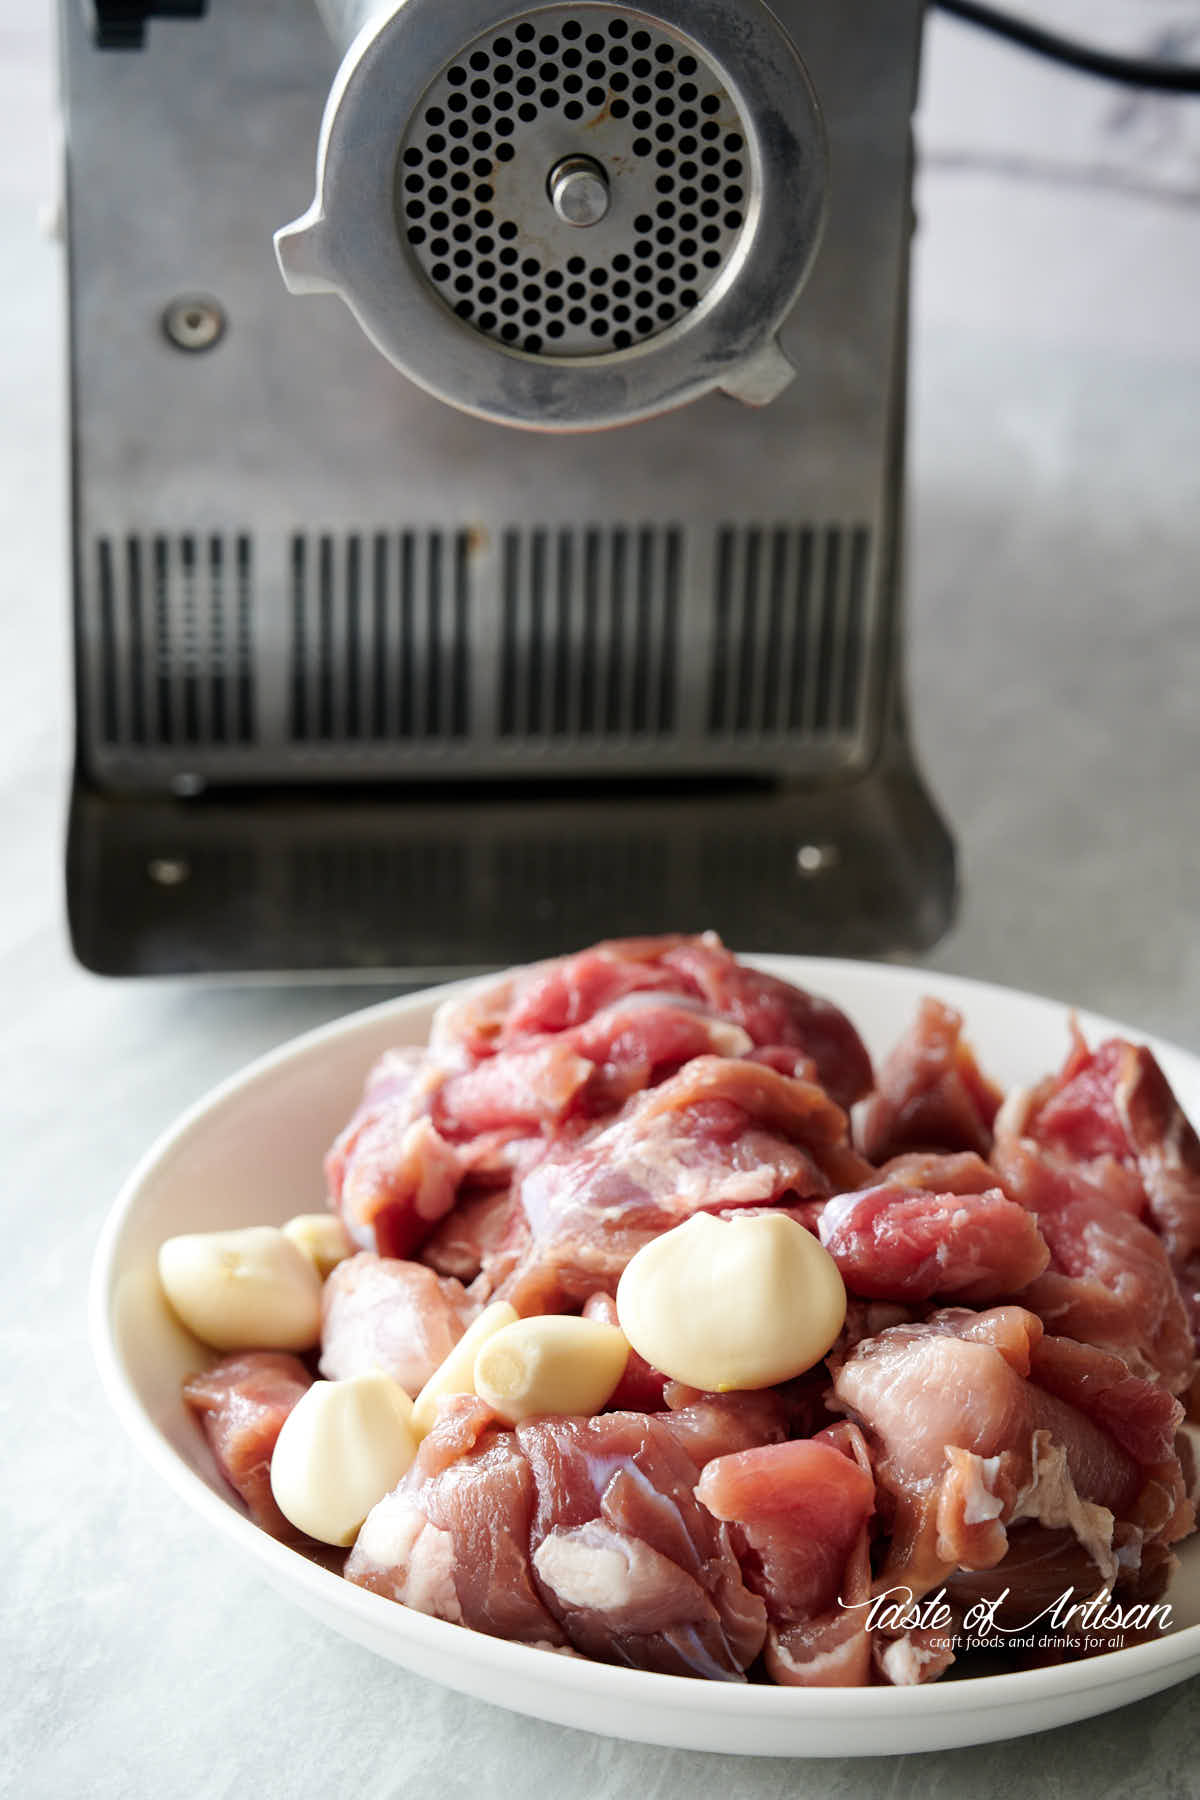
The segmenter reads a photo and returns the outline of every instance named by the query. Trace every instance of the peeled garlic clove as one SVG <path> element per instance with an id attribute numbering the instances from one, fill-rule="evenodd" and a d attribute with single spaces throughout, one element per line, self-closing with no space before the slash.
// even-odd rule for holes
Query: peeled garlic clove
<path id="1" fill-rule="evenodd" d="M 319 1342 L 321 1318 L 321 1281 L 310 1259 L 278 1228 L 263 1226 L 223 1232 L 182 1235 L 166 1240 L 158 1254 L 159 1278 L 170 1304 L 184 1324 L 205 1343 L 217 1349 L 269 1349 L 304 1351 Z"/>
<path id="2" fill-rule="evenodd" d="M 285 1421 L 272 1454 L 270 1475 L 272 1492 L 281 1512 L 299 1530 L 323 1542 L 343 1546 L 351 1545 L 370 1509 L 395 1487 L 414 1459 L 418 1446 L 411 1424 L 412 1402 L 399 1384 L 379 1371 L 337 1382 L 317 1381 L 305 1392 Z"/>
<path id="3" fill-rule="evenodd" d="M 515 1322 L 519 1316 L 509 1302 L 494 1302 L 483 1310 L 421 1389 L 413 1405 L 413 1422 L 418 1438 L 422 1438 L 432 1429 L 440 1400 L 451 1395 L 475 1393 L 474 1374 L 477 1352 L 490 1336 Z"/>
<path id="4" fill-rule="evenodd" d="M 792 1378 L 816 1364 L 831 1346 L 845 1322 L 846 1293 L 836 1264 L 814 1235 L 784 1213 L 763 1213 L 725 1221 L 700 1213 L 643 1246 L 630 1261 L 620 1279 L 616 1297 L 619 1322 L 631 1345 L 645 1360 L 674 1379 L 708 1392 L 761 1388 Z"/>
<path id="5" fill-rule="evenodd" d="M 340 1218 L 331 1212 L 298 1215 L 288 1220 L 280 1229 L 311 1260 L 322 1282 L 339 1263 L 355 1253 L 356 1248 Z"/>
<path id="6" fill-rule="evenodd" d="M 476 1356 L 474 1373 L 475 1391 L 501 1417 L 512 1423 L 534 1416 L 550 1414 L 591 1416 L 605 1405 L 620 1382 L 630 1348 L 624 1334 L 614 1326 L 598 1320 L 572 1316 L 550 1315 L 521 1319 L 490 1336 Z"/>

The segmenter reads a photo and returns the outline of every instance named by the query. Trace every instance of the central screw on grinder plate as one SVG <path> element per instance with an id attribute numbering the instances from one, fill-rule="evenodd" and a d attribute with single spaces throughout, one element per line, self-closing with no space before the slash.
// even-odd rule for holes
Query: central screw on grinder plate
<path id="1" fill-rule="evenodd" d="M 604 218 L 609 208 L 610 196 L 607 176 L 598 162 L 586 155 L 571 155 L 561 159 L 550 172 L 546 186 L 553 206 L 560 219 L 573 226 L 582 227 L 594 225 Z"/>

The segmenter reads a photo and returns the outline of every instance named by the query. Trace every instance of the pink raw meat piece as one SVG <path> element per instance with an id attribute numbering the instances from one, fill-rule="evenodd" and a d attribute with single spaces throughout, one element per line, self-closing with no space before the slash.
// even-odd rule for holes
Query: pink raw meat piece
<path id="1" fill-rule="evenodd" d="M 519 1425 L 516 1434 L 533 1470 L 538 1497 L 530 1539 L 540 1591 L 574 1647 L 586 1655 L 639 1668 L 728 1680 L 740 1680 L 763 1646 L 766 1627 L 764 1603 L 746 1588 L 726 1533 L 694 1497 L 698 1468 L 662 1414 L 608 1413 L 593 1419 L 547 1418 Z"/>
<path id="2" fill-rule="evenodd" d="M 1091 1051 L 1078 1030 L 1063 1069 L 1023 1097 L 1021 1133 L 1086 1172 L 1112 1196 L 1118 1190 L 1127 1209 L 1141 1213 L 1162 1239 L 1178 1283 L 1196 1342 L 1200 1347 L 1200 1141 L 1150 1048 L 1113 1037 Z"/>
<path id="3" fill-rule="evenodd" d="M 673 972 L 658 965 L 664 950 L 687 940 L 678 935 L 607 941 L 576 953 L 533 964 L 445 1002 L 436 1014 L 430 1038 L 433 1045 L 464 1045 L 474 1056 L 484 1056 L 523 1037 L 565 1031 L 590 1019 L 597 1012 L 632 993 L 658 991 L 677 994 L 681 989 Z"/>
<path id="4" fill-rule="evenodd" d="M 434 1104 L 434 1120 L 444 1136 L 456 1142 L 517 1127 L 527 1134 L 551 1129 L 574 1114 L 593 1119 L 615 1111 L 627 1097 L 655 1084 L 693 1058 L 705 1054 L 740 1055 L 752 1045 L 738 1026 L 678 1003 L 670 995 L 638 994 L 615 1002 L 582 1023 L 555 1035 L 527 1036 L 508 1045 L 465 1072 L 450 1075 L 439 1089 Z"/>
<path id="5" fill-rule="evenodd" d="M 464 1188 L 451 1211 L 435 1228 L 419 1252 L 419 1260 L 443 1275 L 455 1277 L 466 1284 L 474 1281 L 487 1261 L 494 1268 L 502 1261 L 513 1231 L 522 1217 L 519 1198 L 509 1186 L 501 1188 Z"/>
<path id="6" fill-rule="evenodd" d="M 1046 1268 L 1050 1255 L 1033 1215 L 995 1187 L 978 1194 L 937 1193 L 883 1185 L 833 1197 L 823 1206 L 818 1225 L 819 1239 L 832 1256 L 849 1290 L 860 1297 L 912 1301 L 943 1295 L 981 1303 L 1012 1296 Z"/>
<path id="7" fill-rule="evenodd" d="M 686 977 L 695 991 L 714 1012 L 743 1026 L 757 1047 L 784 1047 L 804 1053 L 816 1066 L 818 1080 L 837 1104 L 847 1109 L 871 1090 L 873 1074 L 870 1058 L 856 1030 L 838 1006 L 781 979 L 739 963 L 712 933 L 676 944 L 663 955 L 663 965 Z"/>
<path id="8" fill-rule="evenodd" d="M 479 1310 L 458 1280 L 440 1277 L 422 1264 L 361 1252 L 337 1265 L 325 1282 L 322 1295 L 321 1374 L 328 1380 L 342 1380 L 380 1368 L 414 1397 L 453 1348 Z"/>
<path id="9" fill-rule="evenodd" d="M 700 1470 L 714 1458 L 755 1447 L 782 1442 L 807 1421 L 811 1408 L 805 1408 L 794 1383 L 764 1390 L 705 1393 L 668 1382 L 664 1396 L 668 1410 L 659 1415 L 659 1420 Z"/>
<path id="10" fill-rule="evenodd" d="M 692 1059 L 707 1054 L 740 1055 L 752 1046 L 741 1027 L 668 997 L 638 994 L 618 1001 L 577 1026 L 557 1034 L 525 1037 L 479 1060 L 457 1045 L 388 1052 L 371 1073 L 361 1104 L 325 1159 L 330 1196 L 358 1245 L 405 1257 L 424 1246 L 467 1186 L 505 1185 L 553 1144 L 570 1138 L 595 1120 L 613 1114 L 626 1098 L 661 1081 Z"/>
<path id="11" fill-rule="evenodd" d="M 443 1402 L 433 1429 L 423 1441 L 415 1461 L 396 1488 L 369 1512 L 345 1566 L 346 1579 L 418 1610 L 499 1637 L 552 1646 L 564 1645 L 564 1634 L 537 1594 L 530 1562 L 529 1531 L 536 1498 L 531 1471 L 513 1433 L 502 1427 L 484 1404 L 470 1395 Z"/>
<path id="12" fill-rule="evenodd" d="M 608 1403 L 610 1410 L 629 1410 L 641 1412 L 661 1412 L 666 1406 L 664 1391 L 668 1378 L 645 1361 L 636 1350 L 630 1347 L 624 1372 Z M 583 1316 L 617 1327 L 619 1323 L 615 1300 L 608 1292 L 602 1290 L 591 1295 L 582 1308 Z"/>
<path id="13" fill-rule="evenodd" d="M 907 1189 L 919 1189 L 935 1193 L 981 1194 L 1000 1185 L 996 1170 L 975 1152 L 906 1152 L 889 1159 L 879 1169 L 868 1185 L 880 1183 Z"/>
<path id="14" fill-rule="evenodd" d="M 823 1084 L 837 1103 L 847 1107 L 871 1089 L 871 1062 L 855 1028 L 837 1006 L 777 978 L 739 962 L 712 932 L 695 937 L 674 936 L 612 941 L 520 971 L 487 988 L 446 1004 L 435 1023 L 432 1040 L 435 1045 L 463 1045 L 478 1056 L 542 1032 L 567 1032 L 619 999 L 649 991 L 702 1006 L 708 1012 L 744 1028 L 755 1046 L 791 1049 L 813 1058 Z"/>
<path id="15" fill-rule="evenodd" d="M 1021 1300 L 1042 1319 L 1048 1329 L 1121 1356 L 1135 1375 L 1160 1379 L 1172 1393 L 1185 1393 L 1195 1373 L 1194 1341 L 1183 1300 L 1163 1241 L 1148 1224 L 1111 1200 L 1095 1163 L 1077 1167 L 1008 1129 L 1002 1113 L 993 1157 L 1006 1191 L 1034 1215 L 1050 1250 L 1050 1266 L 1025 1289 Z"/>
<path id="16" fill-rule="evenodd" d="M 490 987 L 446 1002 L 436 1015 L 428 1048 L 390 1050 L 369 1075 L 362 1101 L 326 1157 L 326 1175 L 331 1201 L 358 1246 L 396 1257 L 413 1256 L 433 1236 L 466 1187 L 506 1186 L 542 1156 L 699 1057 L 748 1057 L 793 1077 L 814 1071 L 836 1103 L 848 1106 L 871 1087 L 871 1063 L 852 1024 L 833 1004 L 737 962 L 711 933 L 701 938 L 669 937 L 616 942 L 517 972 Z"/>
<path id="17" fill-rule="evenodd" d="M 430 1115 L 436 1093 L 453 1065 L 422 1050 L 404 1049 L 388 1051 L 369 1075 L 362 1101 L 326 1155 L 325 1174 L 331 1205 L 340 1215 L 352 1240 L 361 1248 L 394 1257 L 408 1257 L 451 1209 L 466 1171 L 464 1157 L 437 1130 Z"/>
<path id="18" fill-rule="evenodd" d="M 1144 1466 L 1170 1463 L 1177 1453 L 1176 1436 L 1180 1422 L 1180 1404 L 1161 1383 L 1147 1381 L 1131 1374 L 1122 1359 L 1072 1337 L 1046 1334 L 1031 1344 L 1030 1378 L 1042 1389 L 1071 1405 L 1103 1428 L 1113 1440 Z"/>
<path id="19" fill-rule="evenodd" d="M 983 1075 L 962 1035 L 962 1017 L 957 1011 L 932 998 L 923 999 L 913 1024 L 888 1055 L 879 1073 L 876 1090 L 867 1103 L 862 1123 L 861 1142 L 864 1153 L 876 1165 L 908 1151 L 969 1151 L 986 1157 L 990 1148 L 992 1124 L 1002 1097 L 1000 1090 Z"/>
<path id="20" fill-rule="evenodd" d="M 275 1501 L 270 1484 L 270 1464 L 276 1441 L 288 1415 L 312 1383 L 312 1377 L 299 1358 L 287 1352 L 249 1351 L 230 1356 L 184 1382 L 183 1399 L 198 1417 L 222 1474 L 246 1505 L 253 1522 L 276 1538 L 290 1542 L 302 1537 L 284 1516 Z"/>
<path id="21" fill-rule="evenodd" d="M 1174 1449 L 1165 1451 L 1183 1411 L 1160 1387 L 1132 1378 L 1121 1362 L 1087 1346 L 1046 1344 L 1040 1319 L 1020 1306 L 979 1313 L 949 1308 L 922 1324 L 894 1327 L 856 1346 L 835 1374 L 834 1397 L 866 1433 L 890 1535 L 887 1557 L 875 1584 L 881 1592 L 902 1583 L 920 1597 L 960 1569 L 992 1569 L 1007 1554 L 1009 1527 L 1029 1521 L 1073 1532 L 1094 1566 L 1095 1583 L 1137 1580 L 1143 1563 L 1190 1530 L 1195 1520 Z"/>
<path id="22" fill-rule="evenodd" d="M 530 1239 L 516 1267 L 495 1290 L 525 1313 L 581 1304 L 598 1289 L 612 1292 L 627 1262 L 643 1244 L 698 1211 L 759 1206 L 831 1192 L 862 1180 L 865 1166 L 846 1141 L 846 1115 L 817 1087 L 750 1061 L 701 1057 L 656 1088 L 631 1100 L 613 1122 L 548 1154 L 516 1185 Z"/>
<path id="23" fill-rule="evenodd" d="M 502 1427 L 481 1401 L 464 1396 L 445 1401 L 409 1472 L 369 1514 L 345 1567 L 348 1579 L 429 1614 L 496 1635 L 578 1652 L 635 1667 L 738 1681 L 761 1649 L 766 1630 L 764 1603 L 746 1588 L 725 1531 L 695 1500 L 699 1453 L 744 1448 L 760 1430 L 779 1431 L 778 1411 L 764 1396 L 751 1408 L 703 1403 L 670 1416 L 616 1412 L 589 1419 L 555 1417 L 528 1421 L 512 1431 Z"/>
<path id="24" fill-rule="evenodd" d="M 864 1622 L 871 1578 L 867 1526 L 875 1507 L 875 1486 L 861 1433 L 854 1427 L 841 1424 L 812 1439 L 769 1445 L 715 1458 L 705 1466 L 696 1492 L 699 1499 L 718 1518 L 726 1522 L 747 1585 L 763 1599 L 768 1613 L 767 1667 L 774 1680 L 786 1685 L 863 1686 L 868 1678 L 870 1646 Z"/>

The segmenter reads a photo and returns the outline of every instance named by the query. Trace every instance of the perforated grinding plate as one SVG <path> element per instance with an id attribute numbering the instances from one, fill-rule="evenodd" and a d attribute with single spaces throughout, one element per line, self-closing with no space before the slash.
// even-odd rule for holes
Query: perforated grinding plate
<path id="1" fill-rule="evenodd" d="M 403 141 L 397 165 L 396 200 L 400 228 L 419 266 L 442 300 L 477 331 L 508 346 L 552 358 L 620 352 L 665 330 L 696 309 L 729 261 L 746 221 L 751 171 L 745 124 L 719 76 L 691 42 L 624 10 L 551 8 L 481 35 L 440 72 L 424 94 Z M 599 165 L 608 179 L 608 212 L 595 224 L 577 227 L 560 218 L 552 206 L 547 180 L 564 157 L 583 155 Z"/>

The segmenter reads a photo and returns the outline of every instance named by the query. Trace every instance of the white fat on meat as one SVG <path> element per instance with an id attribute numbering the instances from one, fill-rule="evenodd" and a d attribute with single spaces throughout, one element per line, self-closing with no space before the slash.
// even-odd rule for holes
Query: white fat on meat
<path id="1" fill-rule="evenodd" d="M 706 1020 L 713 1054 L 734 1058 L 742 1056 L 754 1048 L 754 1041 L 744 1028 L 715 1014 L 699 997 L 679 992 L 652 989 L 628 994 L 597 1011 L 591 1019 L 592 1024 L 631 1012 L 662 1009 L 683 1010 Z"/>
<path id="2" fill-rule="evenodd" d="M 936 1674 L 955 1661 L 954 1655 L 947 1656 L 944 1650 L 937 1650 L 907 1634 L 890 1643 L 880 1654 L 879 1661 L 883 1674 L 893 1686 L 917 1686 L 925 1679 L 931 1665 L 937 1664 Z"/>
<path id="3" fill-rule="evenodd" d="M 996 1139 L 1022 1137 L 1033 1106 L 1034 1097 L 1033 1090 L 1027 1087 L 1012 1087 L 1006 1095 L 993 1122 L 993 1134 Z"/>
<path id="4" fill-rule="evenodd" d="M 360 1530 L 351 1555 L 358 1581 L 369 1574 L 386 1580 L 391 1597 L 414 1610 L 455 1623 L 462 1623 L 462 1611 L 454 1584 L 454 1541 L 451 1534 L 429 1523 L 418 1504 L 406 1495 L 393 1492 L 373 1507 Z"/>
<path id="5" fill-rule="evenodd" d="M 1124 1539 L 1116 1551 L 1116 1563 L 1120 1570 L 1136 1574 L 1140 1570 L 1145 1539 L 1145 1533 L 1139 1526 L 1126 1525 Z"/>
<path id="6" fill-rule="evenodd" d="M 967 1453 L 960 1464 L 965 1477 L 965 1490 L 963 1519 L 966 1524 L 972 1526 L 1000 1517 L 1004 1509 L 1004 1504 L 991 1485 L 999 1476 L 1001 1464 L 1000 1456 L 983 1458 Z"/>
<path id="7" fill-rule="evenodd" d="M 592 1611 L 609 1617 L 636 1609 L 639 1630 L 653 1630 L 671 1621 L 681 1590 L 694 1591 L 693 1578 L 644 1542 L 616 1531 L 601 1522 L 594 1521 L 576 1528 L 553 1530 L 538 1547 L 531 1560 L 538 1576 L 564 1609 Z"/>
<path id="8" fill-rule="evenodd" d="M 640 1188 L 682 1217 L 703 1209 L 712 1194 L 713 1162 L 697 1158 L 695 1140 L 682 1133 L 675 1141 L 665 1136 L 651 1139 L 645 1148 L 633 1141 L 622 1159 L 622 1170 L 632 1187 Z M 729 1207 L 773 1200 L 780 1182 L 768 1155 L 760 1156 L 755 1133 L 749 1132 L 745 1141 L 731 1148 L 727 1163 L 720 1169 L 720 1204 Z M 629 1210 L 627 1202 L 603 1210 L 603 1215 L 619 1219 Z"/>
<path id="9" fill-rule="evenodd" d="M 1007 1506 L 994 1487 L 1004 1478 L 1002 1456 L 983 1457 L 957 1448 L 954 1454 L 955 1471 L 964 1500 L 961 1520 L 969 1527 L 1000 1519 L 1006 1531 L 1024 1521 L 1034 1521 L 1048 1528 L 1069 1528 L 1098 1569 L 1106 1585 L 1115 1580 L 1120 1559 L 1113 1549 L 1115 1515 L 1102 1505 L 1081 1499 L 1071 1475 L 1065 1448 L 1054 1442 L 1047 1430 L 1035 1430 L 1031 1438 L 1029 1479 Z"/>
<path id="10" fill-rule="evenodd" d="M 516 975 L 512 974 L 495 981 L 472 985 L 465 993 L 453 994 L 438 1006 L 432 1018 L 428 1039 L 430 1049 L 439 1053 L 461 1048 L 461 1040 L 479 1022 L 493 1020 L 498 1028 L 504 1013 L 511 1002 L 517 981 Z M 527 976 L 539 965 L 531 965 L 523 973 Z"/>
<path id="11" fill-rule="evenodd" d="M 1118 1560 L 1113 1550 L 1114 1514 L 1099 1503 L 1086 1501 L 1079 1495 L 1069 1469 L 1066 1450 L 1044 1430 L 1036 1430 L 1032 1439 L 1032 1469 L 1030 1481 L 1017 1495 L 1008 1526 L 1030 1519 L 1050 1528 L 1069 1528 L 1099 1570 L 1103 1586 L 1111 1586 L 1118 1574 Z"/>

